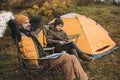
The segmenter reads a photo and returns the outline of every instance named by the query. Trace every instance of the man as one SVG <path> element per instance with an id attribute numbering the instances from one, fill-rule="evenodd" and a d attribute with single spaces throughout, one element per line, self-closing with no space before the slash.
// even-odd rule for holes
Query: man
<path id="1" fill-rule="evenodd" d="M 19 47 L 22 54 L 21 55 L 28 58 L 29 59 L 31 58 L 35 60 L 29 60 L 27 61 L 29 65 L 39 65 L 40 61 L 34 59 L 37 59 L 46 55 L 42 54 L 44 53 L 40 44 L 40 41 L 36 38 L 40 37 L 36 35 L 31 27 L 31 25 L 29 21 L 30 21 L 28 17 L 24 15 L 20 14 L 16 16 L 16 22 L 19 28 L 20 34 L 21 34 L 21 38 L 18 44 L 19 44 Z M 86 74 L 81 66 L 79 62 L 74 55 L 70 55 L 65 53 L 61 55 L 58 58 L 54 59 L 50 59 L 49 61 L 52 66 L 62 65 L 61 66 L 61 67 L 63 71 L 65 80 L 74 80 L 75 78 L 75 77 L 79 80 L 88 80 L 88 78 Z"/>
<path id="2" fill-rule="evenodd" d="M 50 29 L 47 34 L 47 40 L 48 46 L 55 47 L 55 51 L 58 52 L 63 51 L 67 51 L 69 53 L 75 54 L 75 52 L 73 52 L 73 49 L 75 49 L 77 53 L 78 57 L 86 61 L 91 61 L 92 59 L 92 57 L 86 55 L 81 52 L 81 51 L 74 42 L 68 39 L 67 35 L 62 29 L 64 24 L 62 20 L 63 19 L 57 18 L 54 22 L 54 26 L 51 28 Z"/>

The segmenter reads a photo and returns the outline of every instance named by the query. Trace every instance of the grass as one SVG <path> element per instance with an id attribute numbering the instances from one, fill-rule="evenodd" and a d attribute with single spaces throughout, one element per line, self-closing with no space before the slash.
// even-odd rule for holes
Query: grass
<path id="1" fill-rule="evenodd" d="M 3 51 L 5 52 L 0 52 L 0 80 L 16 80 L 21 77 L 23 77 L 19 75 L 18 68 L 18 64 L 17 60 L 16 53 L 12 52 L 8 51 L 10 52 L 7 51 Z"/>
<path id="2" fill-rule="evenodd" d="M 80 6 L 73 6 L 68 9 L 70 10 L 66 10 L 65 13 L 74 12 L 74 13 L 78 13 L 82 15 L 84 15 L 93 19 L 104 27 L 109 33 L 112 39 L 113 39 L 118 45 L 120 41 L 120 7 L 111 5 L 99 4 L 96 5 L 94 4 L 86 6 L 78 7 Z M 120 62 L 119 58 L 120 58 L 119 52 L 120 54 L 120 49 L 119 49 L 117 50 L 116 50 L 110 54 L 99 59 L 91 62 L 80 61 L 84 69 L 89 75 L 90 76 L 90 80 L 120 80 Z M 9 36 L 1 38 L 0 39 L 0 80 L 21 80 L 23 79 L 23 75 L 20 72 L 18 68 L 17 55 L 16 49 L 14 44 L 12 40 Z"/>
<path id="3" fill-rule="evenodd" d="M 120 78 L 120 72 L 118 71 L 119 69 L 120 64 L 119 66 L 120 61 L 118 60 L 120 56 L 119 57 L 119 52 L 120 50 L 117 50 L 115 51 L 111 54 L 103 57 L 95 61 L 88 63 L 82 62 L 83 65 L 87 65 L 85 68 L 85 70 L 89 72 L 90 74 L 90 80 L 119 80 Z"/>

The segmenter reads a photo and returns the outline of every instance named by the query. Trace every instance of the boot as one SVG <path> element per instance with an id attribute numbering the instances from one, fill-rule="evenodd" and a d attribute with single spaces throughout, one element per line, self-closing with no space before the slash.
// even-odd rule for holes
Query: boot
<path id="1" fill-rule="evenodd" d="M 87 55 L 83 54 L 84 55 L 80 56 L 81 59 L 85 61 L 90 61 L 95 60 L 93 58 Z"/>

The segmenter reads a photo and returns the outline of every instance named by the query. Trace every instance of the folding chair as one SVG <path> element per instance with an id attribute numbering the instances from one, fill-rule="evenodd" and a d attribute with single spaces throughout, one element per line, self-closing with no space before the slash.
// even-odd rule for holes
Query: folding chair
<path id="1" fill-rule="evenodd" d="M 20 33 L 17 27 L 15 26 L 17 26 L 14 20 L 10 20 L 8 23 L 8 25 L 11 31 L 12 38 L 14 41 L 18 51 L 18 56 L 19 68 L 22 73 L 24 76 L 26 80 L 38 80 L 36 79 L 43 80 L 55 80 L 55 77 L 53 73 L 54 73 L 54 69 L 53 68 L 49 63 L 49 61 L 46 61 L 47 64 L 45 65 L 42 64 L 37 66 L 31 66 L 27 64 L 27 60 L 34 60 L 34 58 L 31 58 L 29 59 L 23 56 L 20 55 L 22 54 L 18 46 L 18 42 L 20 41 L 21 37 Z M 48 50 L 50 49 L 45 49 Z"/>
<path id="2" fill-rule="evenodd" d="M 43 33 L 45 36 L 46 37 L 47 37 L 47 33 L 49 30 L 49 29 L 53 27 L 53 24 L 49 24 L 45 25 L 43 23 L 42 30 L 43 28 Z M 78 39 L 80 35 L 81 34 L 75 34 L 73 35 L 68 35 L 68 38 L 71 40 L 75 39 L 74 43 L 75 42 L 76 44 Z M 77 52 L 75 49 L 72 49 L 72 51 L 77 58 L 79 59 Z M 46 48 L 47 44 L 46 42 L 45 44 L 45 39 L 43 38 L 44 39 L 43 42 L 43 43 Z"/>

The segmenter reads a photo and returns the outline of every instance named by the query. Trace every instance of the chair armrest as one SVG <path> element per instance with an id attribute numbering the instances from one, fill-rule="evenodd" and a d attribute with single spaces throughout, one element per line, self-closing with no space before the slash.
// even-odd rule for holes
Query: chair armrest
<path id="1" fill-rule="evenodd" d="M 69 35 L 68 38 L 70 39 L 74 39 L 79 37 L 80 35 L 81 34 L 77 34 L 73 35 Z"/>
<path id="2" fill-rule="evenodd" d="M 20 57 L 22 60 L 38 60 L 40 58 L 32 58 Z"/>
<path id="3" fill-rule="evenodd" d="M 55 47 L 46 47 L 42 49 L 45 51 L 46 55 L 53 54 L 54 52 Z"/>
<path id="4" fill-rule="evenodd" d="M 45 51 L 48 51 L 53 50 L 56 48 L 54 47 L 47 47 L 42 49 Z"/>

